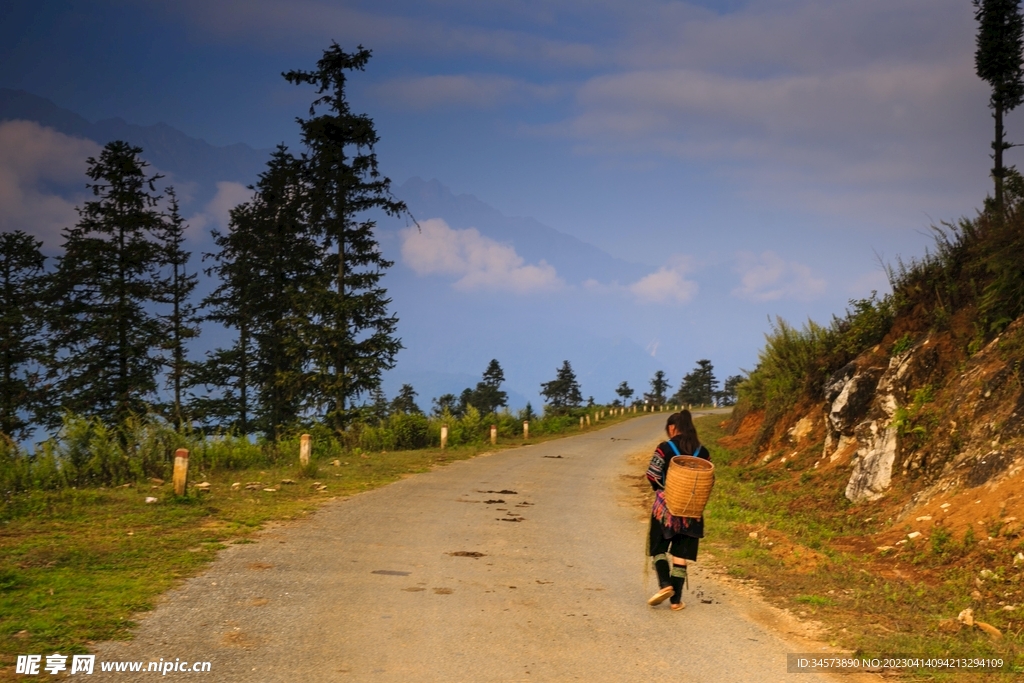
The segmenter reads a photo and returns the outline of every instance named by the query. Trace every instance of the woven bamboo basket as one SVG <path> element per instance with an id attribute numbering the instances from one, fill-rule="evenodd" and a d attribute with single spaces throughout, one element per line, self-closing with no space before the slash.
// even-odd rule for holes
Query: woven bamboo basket
<path id="1" fill-rule="evenodd" d="M 706 459 L 685 455 L 672 457 L 667 473 L 664 495 L 665 502 L 672 515 L 680 517 L 701 518 L 714 485 L 714 465 Z"/>

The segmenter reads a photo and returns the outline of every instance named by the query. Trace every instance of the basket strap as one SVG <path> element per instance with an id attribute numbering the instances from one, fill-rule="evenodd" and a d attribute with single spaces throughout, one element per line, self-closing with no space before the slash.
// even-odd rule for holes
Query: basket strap
<path id="1" fill-rule="evenodd" d="M 671 448 L 674 452 L 676 456 L 682 455 L 675 443 L 670 439 L 667 441 Z"/>

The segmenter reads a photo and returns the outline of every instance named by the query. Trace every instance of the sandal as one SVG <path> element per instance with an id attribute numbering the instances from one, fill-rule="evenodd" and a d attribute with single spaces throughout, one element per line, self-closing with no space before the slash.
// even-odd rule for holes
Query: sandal
<path id="1" fill-rule="evenodd" d="M 660 590 L 648 599 L 647 603 L 652 606 L 655 606 L 661 603 L 675 594 L 674 590 L 670 585 Z"/>
<path id="2" fill-rule="evenodd" d="M 673 603 L 670 605 L 672 610 L 677 611 L 683 610 L 685 607 L 685 603 L 680 602 L 678 603 Z"/>

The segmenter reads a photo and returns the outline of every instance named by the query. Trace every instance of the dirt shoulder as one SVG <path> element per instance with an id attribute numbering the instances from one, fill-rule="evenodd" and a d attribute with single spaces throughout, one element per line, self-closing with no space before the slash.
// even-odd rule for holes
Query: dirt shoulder
<path id="1" fill-rule="evenodd" d="M 769 464 L 752 460 L 742 449 L 742 433 L 727 438 L 716 419 L 704 418 L 697 423 L 704 441 L 711 444 L 717 467 L 716 489 L 706 513 L 708 534 L 706 547 L 715 556 L 714 571 L 735 585 L 748 586 L 755 598 L 778 610 L 779 619 L 803 625 L 792 629 L 845 652 L 876 656 L 912 655 L 927 658 L 989 658 L 1022 665 L 1021 622 L 1015 617 L 1021 570 L 1010 561 L 999 571 L 980 571 L 985 565 L 970 560 L 994 561 L 1003 556 L 997 536 L 979 540 L 965 549 L 962 542 L 916 541 L 907 535 L 931 520 L 895 525 L 892 516 L 850 505 L 841 494 L 822 497 L 820 490 L 843 490 L 840 485 L 823 485 L 818 479 L 843 476 L 840 471 L 817 471 L 814 487 L 798 469 L 791 470 L 777 459 Z M 1003 673 L 953 673 L 920 667 L 892 674 L 939 680 L 1006 680 Z M 974 626 L 956 619 L 966 608 L 974 610 Z M 998 636 L 976 623 L 998 624 Z M 934 524 L 927 534 L 935 539 Z"/>

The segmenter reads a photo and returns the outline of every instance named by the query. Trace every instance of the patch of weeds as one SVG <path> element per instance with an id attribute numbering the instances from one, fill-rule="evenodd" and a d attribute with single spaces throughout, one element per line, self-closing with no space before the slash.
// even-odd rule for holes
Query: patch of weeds
<path id="1" fill-rule="evenodd" d="M 975 546 L 977 542 L 973 527 L 969 526 L 966 530 L 963 537 L 961 545 L 962 552 L 967 553 L 971 551 Z"/>
<path id="2" fill-rule="evenodd" d="M 938 526 L 933 529 L 930 541 L 932 554 L 938 557 L 943 558 L 949 554 L 953 546 L 953 538 L 951 532 L 944 527 Z"/>
<path id="3" fill-rule="evenodd" d="M 998 537 L 1003 526 L 1004 526 L 1004 522 L 999 519 L 992 518 L 992 519 L 985 520 L 985 526 L 989 536 Z"/>
<path id="4" fill-rule="evenodd" d="M 300 465 L 299 467 L 298 476 L 303 479 L 314 479 L 318 476 L 319 468 L 318 463 L 312 459 L 305 465 Z"/>
<path id="5" fill-rule="evenodd" d="M 891 356 L 897 356 L 910 349 L 913 345 L 914 341 L 910 334 L 908 333 L 900 337 L 893 345 L 891 352 Z"/>
<path id="6" fill-rule="evenodd" d="M 0 569 L 0 591 L 8 591 L 25 586 L 28 582 L 22 572 L 12 569 Z"/>
<path id="7" fill-rule="evenodd" d="M 816 607 L 824 607 L 831 606 L 835 603 L 831 598 L 815 595 L 799 595 L 794 600 L 799 603 L 810 605 Z"/>

